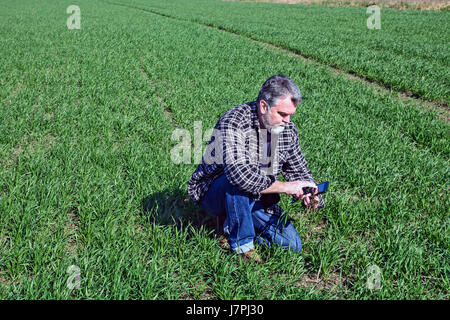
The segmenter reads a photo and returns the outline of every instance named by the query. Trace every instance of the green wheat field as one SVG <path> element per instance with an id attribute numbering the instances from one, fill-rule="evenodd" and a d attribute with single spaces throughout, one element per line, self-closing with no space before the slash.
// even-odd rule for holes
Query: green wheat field
<path id="1" fill-rule="evenodd" d="M 359 8 L 206 0 L 0 1 L 0 299 L 368 299 L 449 299 L 450 262 L 449 257 L 449 193 L 450 11 L 381 10 L 381 29 L 368 29 L 366 8 Z M 260 86 L 270 75 L 284 73 L 298 83 L 304 99 L 292 119 L 298 127 L 300 144 L 316 182 L 330 181 L 330 188 L 325 196 L 326 208 L 313 214 L 284 195 L 280 205 L 295 219 L 294 224 L 304 242 L 301 254 L 278 248 L 257 247 L 265 263 L 261 265 L 244 263 L 234 255 L 219 248 L 214 220 L 193 204 L 187 193 L 187 183 L 196 167 L 194 156 L 194 121 L 201 122 L 202 146 L 221 114 L 233 106 L 256 99 Z M 191 160 L 187 163 L 174 163 L 170 153 L 180 141 L 171 137 L 176 128 L 189 131 L 192 141 Z M 69 5 L 79 6 L 80 29 L 68 28 Z"/>

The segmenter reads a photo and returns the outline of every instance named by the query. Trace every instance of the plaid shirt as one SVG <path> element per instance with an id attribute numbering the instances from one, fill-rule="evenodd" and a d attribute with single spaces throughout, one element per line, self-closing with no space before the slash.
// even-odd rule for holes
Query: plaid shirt
<path id="1" fill-rule="evenodd" d="M 256 101 L 252 101 L 235 107 L 225 112 L 217 122 L 200 163 L 188 183 L 188 192 L 195 203 L 199 203 L 213 181 L 224 173 L 231 184 L 250 194 L 253 200 L 261 200 L 261 191 L 271 186 L 281 173 L 286 181 L 304 180 L 314 182 L 311 172 L 307 168 L 307 162 L 302 153 L 299 145 L 298 132 L 293 122 L 289 122 L 280 134 L 267 134 L 267 130 L 261 128 L 257 114 Z M 270 205 L 266 211 L 277 214 L 281 214 L 281 208 L 276 205 Z M 267 137 L 272 139 L 270 144 L 271 150 L 267 150 Z M 324 208 L 324 202 L 319 194 L 320 202 L 319 207 Z M 266 155 L 272 155 L 269 159 Z"/>

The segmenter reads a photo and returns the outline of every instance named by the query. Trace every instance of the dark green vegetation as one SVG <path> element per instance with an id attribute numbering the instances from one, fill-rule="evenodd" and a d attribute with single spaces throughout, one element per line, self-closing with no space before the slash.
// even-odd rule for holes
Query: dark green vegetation
<path id="1" fill-rule="evenodd" d="M 81 30 L 68 30 L 66 9 L 72 1 L 53 2 L 1 1 L 0 6 L 0 111 L 0 298 L 49 299 L 87 298 L 100 299 L 265 299 L 381 299 L 448 299 L 449 275 L 449 161 L 449 126 L 432 107 L 420 100 L 399 99 L 397 95 L 336 72 L 325 64 L 310 62 L 240 36 L 181 19 L 194 20 L 190 3 L 141 1 L 142 9 L 100 1 L 76 1 L 81 10 Z M 298 83 L 305 99 L 293 118 L 299 129 L 301 147 L 317 181 L 330 180 L 330 190 L 326 197 L 327 208 L 312 215 L 283 197 L 281 205 L 298 218 L 295 223 L 304 243 L 302 255 L 279 249 L 258 248 L 267 263 L 257 266 L 242 264 L 231 254 L 220 251 L 210 228 L 211 220 L 189 201 L 185 186 L 196 165 L 173 164 L 169 152 L 179 141 L 170 141 L 174 128 L 187 129 L 193 134 L 194 121 L 202 121 L 203 132 L 213 127 L 219 116 L 230 107 L 255 98 L 262 82 L 274 73 L 286 73 Z M 422 58 L 441 67 L 430 82 L 423 82 L 424 96 L 449 99 L 443 86 L 448 69 L 448 40 L 445 48 Z M 265 12 L 262 23 L 258 9 L 252 19 L 241 20 L 240 27 L 263 31 L 277 10 Z M 375 265 L 382 271 L 380 290 L 367 289 L 368 267 Z M 80 290 L 67 289 L 68 266 L 79 266 L 81 277 Z M 205 1 L 196 6 L 200 13 L 217 5 L 217 20 L 225 4 Z M 413 13 L 426 22 L 428 14 L 448 22 L 448 13 Z M 383 76 L 398 78 L 401 70 L 388 63 Z M 316 41 L 336 43 L 328 29 Z M 364 24 L 365 10 L 339 8 L 340 12 L 359 13 Z M 312 14 L 322 15 L 320 7 L 301 7 Z M 143 203 L 152 204 L 148 219 L 143 213 Z M 407 19 L 406 13 L 389 11 L 394 18 Z M 149 12 L 146 8 L 156 9 L 177 19 Z M 436 40 L 445 37 L 445 25 L 441 25 Z M 278 35 L 280 41 L 291 35 L 290 31 Z M 417 29 L 411 43 L 423 36 Z M 378 49 L 385 55 L 392 54 L 392 49 Z M 230 4 L 230 13 L 236 6 L 253 4 Z M 385 33 L 395 39 L 395 29 Z M 234 33 L 248 32 L 237 27 Z M 213 17 L 209 11 L 199 16 Z"/>

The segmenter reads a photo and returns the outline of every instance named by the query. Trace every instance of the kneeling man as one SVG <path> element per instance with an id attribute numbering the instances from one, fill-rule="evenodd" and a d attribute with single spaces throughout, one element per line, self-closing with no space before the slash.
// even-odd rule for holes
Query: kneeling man
<path id="1" fill-rule="evenodd" d="M 301 101 L 301 93 L 294 81 L 283 74 L 270 77 L 262 86 L 256 101 L 248 102 L 228 110 L 218 120 L 201 161 L 188 183 L 188 192 L 194 201 L 202 207 L 208 214 L 225 217 L 224 228 L 231 250 L 251 260 L 261 261 L 254 249 L 254 241 L 270 246 L 276 245 L 301 252 L 302 242 L 290 219 L 277 204 L 280 199 L 279 193 L 287 194 L 303 201 L 305 206 L 311 205 L 315 209 L 324 207 L 323 199 L 317 192 L 317 187 L 299 146 L 298 132 L 291 118 Z M 302 188 L 314 187 L 314 194 L 304 194 Z M 285 182 L 277 180 L 280 173 L 285 177 Z"/>

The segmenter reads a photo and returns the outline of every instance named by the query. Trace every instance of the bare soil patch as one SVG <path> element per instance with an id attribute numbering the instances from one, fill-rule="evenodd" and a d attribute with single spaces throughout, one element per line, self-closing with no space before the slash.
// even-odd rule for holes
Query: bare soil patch
<path id="1" fill-rule="evenodd" d="M 6 161 L 5 167 L 9 167 L 17 161 L 18 157 L 25 153 L 32 154 L 36 153 L 37 151 L 41 149 L 45 152 L 48 152 L 57 139 L 54 135 L 48 134 L 38 140 L 37 138 L 32 139 L 29 135 L 25 134 L 22 138 L 14 148 L 11 153 L 11 157 Z"/>
<path id="2" fill-rule="evenodd" d="M 375 4 L 382 8 L 404 9 L 417 10 L 450 10 L 450 0 L 376 0 L 222 0 L 225 1 L 258 2 L 262 2 L 286 4 L 317 4 L 329 6 L 365 7 Z"/>
<path id="3" fill-rule="evenodd" d="M 324 278 L 314 274 L 306 275 L 296 283 L 297 287 L 309 288 L 313 287 L 320 292 L 329 292 L 335 294 L 339 297 L 347 288 L 348 290 L 349 284 L 348 279 L 344 278 L 339 274 L 335 273 L 331 273 Z"/>
<path id="4" fill-rule="evenodd" d="M 77 235 L 79 227 L 80 222 L 78 212 L 78 208 L 75 206 L 71 206 L 67 214 L 67 217 L 65 227 L 65 232 L 68 238 L 68 242 L 66 248 L 66 253 L 70 255 L 76 255 L 77 249 Z"/>

